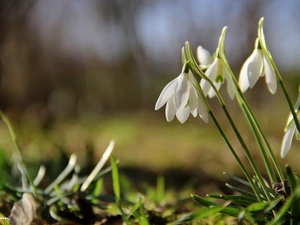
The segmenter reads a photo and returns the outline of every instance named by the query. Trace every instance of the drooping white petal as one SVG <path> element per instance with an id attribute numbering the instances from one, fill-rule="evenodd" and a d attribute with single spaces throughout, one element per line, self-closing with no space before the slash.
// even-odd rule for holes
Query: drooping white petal
<path id="1" fill-rule="evenodd" d="M 159 109 L 168 101 L 170 97 L 174 92 L 176 88 L 178 83 L 178 78 L 180 77 L 178 77 L 174 79 L 167 84 L 162 91 L 157 101 L 155 106 L 155 110 L 157 110 Z"/>
<path id="2" fill-rule="evenodd" d="M 294 122 L 293 122 L 288 129 L 285 134 L 283 138 L 281 149 L 281 157 L 284 158 L 287 154 L 289 151 L 290 150 L 293 138 L 296 128 L 296 126 Z"/>
<path id="3" fill-rule="evenodd" d="M 234 81 L 233 81 L 231 76 L 227 68 L 224 65 L 224 76 L 226 80 L 227 84 L 227 90 L 228 94 L 231 99 L 234 99 L 235 93 L 235 88 Z"/>
<path id="4" fill-rule="evenodd" d="M 177 110 L 176 115 L 177 119 L 183 124 L 188 119 L 190 112 L 190 107 L 188 106 L 181 108 Z"/>
<path id="5" fill-rule="evenodd" d="M 263 56 L 260 50 L 255 49 L 250 57 L 251 59 L 248 65 L 247 72 L 249 83 L 250 88 L 254 88 L 253 87 L 258 80 L 261 75 L 263 66 Z"/>
<path id="6" fill-rule="evenodd" d="M 198 109 L 197 108 L 192 111 L 191 110 L 191 114 L 194 116 L 192 117 L 197 117 L 198 113 Z"/>
<path id="7" fill-rule="evenodd" d="M 208 123 L 208 114 L 207 107 L 204 101 L 200 95 L 198 98 L 198 113 L 201 118 L 204 122 Z"/>
<path id="8" fill-rule="evenodd" d="M 202 65 L 206 65 L 207 66 L 211 64 L 212 64 L 213 60 L 211 54 L 206 49 L 199 45 L 196 50 L 198 62 Z"/>
<path id="9" fill-rule="evenodd" d="M 186 76 L 188 74 L 184 74 L 184 73 L 179 76 L 178 84 L 175 91 L 174 96 L 174 104 L 176 109 L 180 109 L 185 107 L 188 101 L 189 97 L 189 82 Z"/>
<path id="10" fill-rule="evenodd" d="M 244 63 L 241 69 L 239 76 L 239 86 L 242 92 L 244 93 L 249 87 L 249 82 L 247 73 L 249 62 L 250 64 L 250 58 L 248 58 Z"/>
<path id="11" fill-rule="evenodd" d="M 165 113 L 166 119 L 169 122 L 173 120 L 175 116 L 176 112 L 176 107 L 175 109 L 173 98 L 173 94 L 168 101 L 166 105 Z"/>
<path id="12" fill-rule="evenodd" d="M 191 111 L 195 111 L 193 110 L 197 109 L 198 105 L 198 97 L 195 89 L 191 84 L 190 91 L 189 100 L 188 104 L 190 108 Z"/>
<path id="13" fill-rule="evenodd" d="M 264 63 L 265 77 L 266 75 L 265 80 L 266 81 L 269 91 L 273 94 L 275 94 L 277 89 L 277 80 L 275 72 L 272 67 L 268 59 L 267 59 L 265 55 L 263 58 Z"/>
<path id="14" fill-rule="evenodd" d="M 209 98 L 213 98 L 216 94 L 215 90 L 212 88 L 211 88 L 208 93 Z M 218 91 L 220 88 L 222 83 L 220 82 L 213 82 L 215 86 L 217 89 Z"/>
<path id="15" fill-rule="evenodd" d="M 215 58 L 215 59 L 211 66 L 207 69 L 205 73 L 208 78 L 212 81 L 214 81 L 217 75 L 218 71 L 218 58 Z M 211 86 L 209 83 L 209 82 L 202 78 L 200 84 L 201 87 L 205 96 L 207 96 L 208 93 L 212 87 Z"/>

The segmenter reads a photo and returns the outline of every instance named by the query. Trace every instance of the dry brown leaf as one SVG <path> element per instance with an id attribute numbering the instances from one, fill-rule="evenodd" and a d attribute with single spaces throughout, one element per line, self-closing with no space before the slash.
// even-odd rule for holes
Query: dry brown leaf
<path id="1" fill-rule="evenodd" d="M 36 207 L 36 202 L 33 196 L 29 193 L 24 193 L 21 200 L 19 202 L 15 203 L 11 211 L 11 213 L 9 217 L 10 223 L 12 225 L 30 225 L 32 221 L 33 221 L 37 206 Z"/>

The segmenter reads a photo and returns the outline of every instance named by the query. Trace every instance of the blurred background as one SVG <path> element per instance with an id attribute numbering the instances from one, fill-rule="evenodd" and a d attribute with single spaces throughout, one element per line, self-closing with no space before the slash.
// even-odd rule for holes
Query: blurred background
<path id="1" fill-rule="evenodd" d="M 0 48 L 2 75 L 0 98 L 0 106 L 11 118 L 17 129 L 17 133 L 25 152 L 29 157 L 44 160 L 54 156 L 57 146 L 63 146 L 68 153 L 77 152 L 84 164 L 99 158 L 111 139 L 116 138 L 115 156 L 121 160 L 121 165 L 142 166 L 149 170 L 162 171 L 167 168 L 192 169 L 197 168 L 204 173 L 222 176 L 225 163 L 227 172 L 240 171 L 211 121 L 206 125 L 199 119 L 190 118 L 186 125 L 181 125 L 177 120 L 167 124 L 164 117 L 164 108 L 155 113 L 154 105 L 163 87 L 181 73 L 181 49 L 186 41 L 190 42 L 194 50 L 200 44 L 211 52 L 215 51 L 222 28 L 227 25 L 226 50 L 230 64 L 237 77 L 244 60 L 252 53 L 259 19 L 265 17 L 264 29 L 270 50 L 294 101 L 296 97 L 299 83 L 300 57 L 299 1 L 221 0 L 210 1 L 206 0 L 91 0 L 87 1 L 75 0 L 10 0 L 0 0 Z M 279 156 L 279 149 L 288 110 L 280 89 L 274 97 L 268 91 L 262 78 L 255 88 L 245 93 L 269 138 L 275 154 Z M 257 148 L 241 112 L 235 102 L 225 98 L 242 133 L 255 153 Z M 228 135 L 239 152 L 240 147 L 225 119 L 217 102 L 213 98 L 211 102 Z M 0 133 L 0 144 L 10 155 L 13 149 L 5 126 L 1 122 Z M 280 161 L 283 165 L 288 162 L 297 166 L 296 158 L 300 156 L 295 149 L 290 157 Z M 92 146 L 97 157 L 91 158 L 86 153 L 87 146 Z"/>

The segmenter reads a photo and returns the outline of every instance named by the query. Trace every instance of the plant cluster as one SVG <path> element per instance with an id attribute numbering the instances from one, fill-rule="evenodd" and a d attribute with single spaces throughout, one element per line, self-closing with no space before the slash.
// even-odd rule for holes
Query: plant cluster
<path id="1" fill-rule="evenodd" d="M 213 56 L 200 45 L 197 49 L 197 60 L 195 59 L 188 41 L 182 51 L 182 58 L 183 68 L 179 76 L 167 84 L 160 94 L 155 106 L 156 111 L 166 104 L 165 113 L 167 121 L 171 121 L 176 117 L 182 124 L 186 121 L 191 113 L 195 118 L 198 114 L 205 123 L 210 116 L 244 174 L 245 180 L 226 173 L 226 175 L 238 182 L 243 188 L 226 185 L 237 194 L 231 195 L 219 195 L 209 194 L 207 199 L 193 194 L 192 196 L 194 200 L 207 208 L 198 211 L 184 218 L 179 222 L 192 221 L 220 212 L 237 218 L 239 223 L 246 221 L 259 224 L 300 224 L 300 192 L 299 178 L 288 165 L 286 169 L 286 175 L 281 169 L 267 138 L 264 133 L 244 95 L 245 91 L 254 86 L 260 77 L 265 77 L 265 82 L 270 93 L 275 94 L 277 90 L 277 84 L 281 87 L 290 111 L 281 148 L 281 158 L 285 157 L 290 150 L 294 134 L 299 139 L 300 128 L 299 119 L 300 95 L 294 106 L 289 96 L 281 76 L 269 51 L 263 30 L 263 18 L 259 21 L 258 33 L 253 52 L 244 63 L 241 69 L 238 81 L 232 71 L 228 62 L 224 43 L 227 27 L 223 28 L 216 51 Z M 250 127 L 262 157 L 268 177 L 263 177 L 263 172 L 258 168 L 251 151 L 248 147 L 234 121 L 224 100 L 219 90 L 226 80 L 227 86 L 227 93 L 232 100 L 236 99 Z M 207 99 L 217 97 L 222 109 L 242 147 L 244 153 L 252 169 L 248 170 L 225 133 Z M 220 198 L 225 203 L 220 203 Z"/>

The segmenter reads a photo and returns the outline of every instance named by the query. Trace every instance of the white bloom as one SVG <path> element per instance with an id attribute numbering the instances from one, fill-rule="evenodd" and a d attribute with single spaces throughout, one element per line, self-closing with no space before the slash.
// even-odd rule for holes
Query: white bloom
<path id="1" fill-rule="evenodd" d="M 282 141 L 281 150 L 281 157 L 284 158 L 290 150 L 292 143 L 295 131 L 296 131 L 296 125 L 294 119 L 293 121 L 293 117 L 290 113 L 290 115 L 288 119 L 287 125 L 285 129 L 285 134 Z M 299 96 L 295 105 L 296 112 L 297 112 L 300 105 L 300 96 Z M 299 115 L 298 118 L 299 120 Z"/>
<path id="2" fill-rule="evenodd" d="M 235 98 L 234 97 L 234 83 L 228 70 L 221 59 L 217 57 L 216 57 L 213 62 L 208 68 L 205 72 L 206 76 L 211 80 L 218 90 L 219 90 L 221 85 L 224 81 L 226 78 L 227 84 L 227 91 L 231 99 Z M 200 85 L 203 90 L 205 96 L 208 96 L 207 95 L 211 98 L 215 96 L 216 94 L 209 82 L 202 78 L 200 84 Z"/>
<path id="3" fill-rule="evenodd" d="M 197 48 L 196 53 L 197 53 L 197 57 L 198 61 L 203 68 L 207 68 L 211 65 L 213 61 L 213 57 L 211 55 L 208 50 L 204 49 L 203 47 L 199 45 Z"/>
<path id="4" fill-rule="evenodd" d="M 199 96 L 197 91 L 190 79 L 193 79 L 190 74 L 182 72 L 179 76 L 167 84 L 161 93 L 157 101 L 155 106 L 155 110 L 159 109 L 166 104 L 165 115 L 166 113 L 166 118 L 168 122 L 172 121 L 176 115 L 177 119 L 182 123 L 183 123 L 188 119 L 190 112 L 195 118 L 198 114 L 206 122 L 208 122 L 208 114 L 206 106 L 201 96 Z"/>
<path id="5" fill-rule="evenodd" d="M 240 72 L 239 81 L 239 85 L 243 93 L 244 92 L 250 87 L 251 88 L 252 88 L 258 80 L 260 76 L 261 77 L 265 75 L 265 80 L 267 84 L 269 91 L 273 94 L 275 94 L 277 89 L 277 81 L 275 72 L 272 67 L 269 61 L 263 52 L 263 50 L 255 48 L 253 52 L 244 63 Z"/>

